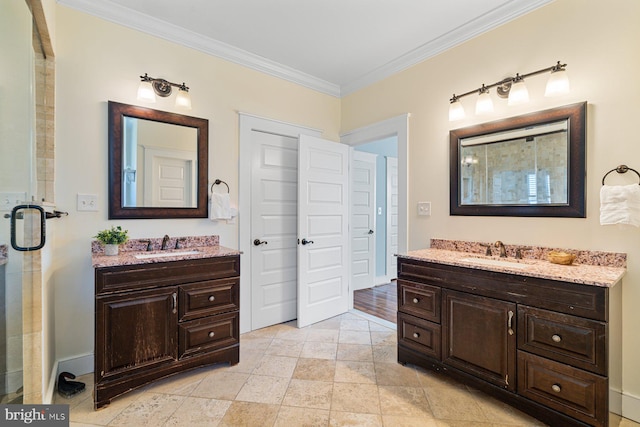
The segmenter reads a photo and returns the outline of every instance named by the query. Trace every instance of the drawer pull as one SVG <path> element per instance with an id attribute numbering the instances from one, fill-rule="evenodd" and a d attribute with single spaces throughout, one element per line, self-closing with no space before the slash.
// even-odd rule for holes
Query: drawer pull
<path id="1" fill-rule="evenodd" d="M 413 298 L 412 302 L 416 304 L 419 303 L 420 300 L 417 298 Z"/>
<path id="2" fill-rule="evenodd" d="M 215 334 L 212 330 L 211 332 L 208 333 L 209 338 L 213 338 Z"/>
<path id="3" fill-rule="evenodd" d="M 551 387 L 553 391 L 557 393 L 561 392 L 561 386 L 557 384 L 553 384 L 552 387 Z"/>
<path id="4" fill-rule="evenodd" d="M 420 336 L 420 334 L 416 332 L 414 332 L 413 335 L 414 338 L 419 338 Z"/>
<path id="5" fill-rule="evenodd" d="M 208 297 L 208 299 L 211 303 L 212 302 L 215 300 L 215 296 L 212 295 Z"/>
<path id="6" fill-rule="evenodd" d="M 562 340 L 561 336 L 556 334 L 555 333 L 552 337 L 552 340 L 557 343 L 561 342 Z"/>

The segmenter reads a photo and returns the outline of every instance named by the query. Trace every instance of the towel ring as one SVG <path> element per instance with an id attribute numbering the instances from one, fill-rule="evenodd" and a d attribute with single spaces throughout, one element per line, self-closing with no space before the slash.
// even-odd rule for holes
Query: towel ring
<path id="1" fill-rule="evenodd" d="M 223 184 L 225 185 L 227 189 L 227 193 L 231 192 L 230 191 L 229 187 L 227 183 L 219 179 L 216 179 L 212 185 L 211 187 L 211 191 L 213 194 L 213 187 L 216 185 Z"/>
<path id="2" fill-rule="evenodd" d="M 632 171 L 638 176 L 639 180 L 640 180 L 640 173 L 636 170 L 627 166 L 628 165 L 619 165 L 619 166 L 609 171 L 603 176 L 602 180 L 602 184 L 604 187 L 605 183 L 605 178 L 611 173 L 615 171 L 616 172 L 620 174 L 627 173 L 625 172 Z M 639 182 L 640 185 L 640 181 Z"/>

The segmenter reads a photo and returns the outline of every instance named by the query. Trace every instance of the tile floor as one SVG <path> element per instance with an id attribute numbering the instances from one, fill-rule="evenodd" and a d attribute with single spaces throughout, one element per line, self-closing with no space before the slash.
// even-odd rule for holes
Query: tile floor
<path id="1" fill-rule="evenodd" d="M 186 426 L 190 427 L 211 426 L 379 426 L 470 427 L 543 426 L 540 422 L 479 392 L 434 373 L 412 366 L 403 367 L 396 362 L 396 332 L 393 325 L 351 312 L 298 330 L 293 322 L 269 327 L 242 335 L 240 363 L 235 366 L 222 365 L 202 368 L 159 381 L 115 399 L 105 408 L 94 412 L 91 391 L 93 385 L 92 374 L 79 377 L 87 386 L 87 391 L 69 400 L 56 395 L 54 403 L 69 403 L 71 427 L 92 426 Z M 620 427 L 640 427 L 624 419 Z"/>

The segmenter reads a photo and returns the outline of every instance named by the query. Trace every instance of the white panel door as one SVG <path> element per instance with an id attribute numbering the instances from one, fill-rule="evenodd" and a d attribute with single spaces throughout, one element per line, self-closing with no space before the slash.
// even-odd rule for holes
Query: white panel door
<path id="1" fill-rule="evenodd" d="M 387 222 L 387 243 L 386 247 L 387 253 L 387 278 L 391 280 L 397 277 L 397 261 L 395 256 L 398 252 L 398 222 L 399 218 L 398 213 L 398 162 L 397 158 L 387 157 Z"/>
<path id="2" fill-rule="evenodd" d="M 251 222 L 252 244 L 251 248 L 252 270 L 251 280 L 252 330 L 296 319 L 297 279 L 297 216 L 298 142 L 297 138 L 254 131 L 254 142 L 252 147 Z"/>
<path id="3" fill-rule="evenodd" d="M 298 328 L 347 312 L 349 304 L 349 248 L 348 221 L 349 151 L 348 146 L 314 137 L 301 135 L 299 141 L 298 186 L 298 235 L 300 242 L 298 253 L 298 308 L 297 312 Z"/>
<path id="4" fill-rule="evenodd" d="M 144 206 L 151 207 L 193 207 L 196 199 L 195 192 L 195 172 L 196 154 L 191 152 L 144 147 L 144 175 L 143 188 Z"/>
<path id="5" fill-rule="evenodd" d="M 353 150 L 351 160 L 351 187 L 350 191 L 351 217 L 350 227 L 351 237 L 351 282 L 353 290 L 368 288 L 375 286 L 375 246 L 376 197 L 376 154 L 369 153 Z"/>

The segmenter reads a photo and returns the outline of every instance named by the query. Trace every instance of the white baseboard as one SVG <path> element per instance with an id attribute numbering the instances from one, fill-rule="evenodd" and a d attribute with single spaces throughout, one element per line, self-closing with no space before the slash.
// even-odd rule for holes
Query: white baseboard
<path id="1" fill-rule="evenodd" d="M 610 388 L 609 391 L 609 411 L 614 413 L 618 415 L 622 415 L 622 394 L 621 390 Z"/>
<path id="2" fill-rule="evenodd" d="M 17 371 L 13 371 L 7 372 L 0 374 L 0 394 L 7 394 L 14 393 L 23 386 L 23 373 L 22 369 Z"/>
<path id="3" fill-rule="evenodd" d="M 622 415 L 623 417 L 639 423 L 640 423 L 640 397 L 634 396 L 624 393 L 623 393 L 621 397 Z"/>
<path id="4" fill-rule="evenodd" d="M 58 369 L 57 374 L 61 372 L 69 372 L 77 376 L 83 375 L 94 371 L 94 353 L 88 353 L 86 354 L 72 357 L 57 361 Z"/>

